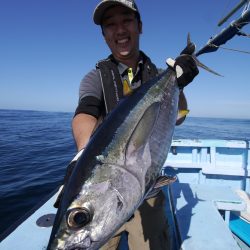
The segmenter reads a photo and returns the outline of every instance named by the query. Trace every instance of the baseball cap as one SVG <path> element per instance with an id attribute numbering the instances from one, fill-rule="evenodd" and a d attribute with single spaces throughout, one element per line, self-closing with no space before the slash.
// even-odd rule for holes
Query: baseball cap
<path id="1" fill-rule="evenodd" d="M 138 8 L 134 0 L 102 0 L 96 7 L 94 11 L 93 18 L 95 24 L 100 25 L 101 25 L 102 19 L 103 16 L 106 10 L 111 6 L 118 5 L 122 5 L 132 10 L 138 14 L 140 20 L 140 16 Z"/>

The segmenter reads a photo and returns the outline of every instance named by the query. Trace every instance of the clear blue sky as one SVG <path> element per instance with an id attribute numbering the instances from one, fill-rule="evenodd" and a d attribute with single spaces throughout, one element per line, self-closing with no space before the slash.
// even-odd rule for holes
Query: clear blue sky
<path id="1" fill-rule="evenodd" d="M 92 0 L 1 0 L 0 21 L 0 108 L 74 112 L 78 99 L 78 90 L 80 81 L 85 74 L 94 67 L 96 62 L 108 55 L 109 51 L 100 32 L 100 28 L 92 22 L 92 15 L 94 8 L 99 1 Z M 137 0 L 143 22 L 143 33 L 141 37 L 141 48 L 150 56 L 157 66 L 164 68 L 166 57 L 176 57 L 185 45 L 187 33 L 191 32 L 191 37 L 199 49 L 206 43 L 210 36 L 214 36 L 220 29 L 216 25 L 219 19 L 229 11 L 231 7 L 238 3 L 238 0 L 183 0 L 177 1 L 155 0 Z M 201 69 L 199 75 L 186 90 L 191 116 L 242 118 L 250 118 L 250 55 L 221 50 L 217 52 L 203 55 L 198 58 L 207 65 L 223 75 L 223 78 L 215 76 Z M 223 46 L 250 51 L 250 38 L 236 37 Z M 243 31 L 250 33 L 250 24 Z M 241 14 L 238 12 L 230 21 L 237 18 Z"/>

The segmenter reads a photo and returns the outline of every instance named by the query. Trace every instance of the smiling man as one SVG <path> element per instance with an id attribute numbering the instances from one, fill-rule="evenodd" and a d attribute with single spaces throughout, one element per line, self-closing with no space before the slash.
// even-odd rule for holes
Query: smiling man
<path id="1" fill-rule="evenodd" d="M 120 5 L 108 8 L 103 15 L 101 23 L 105 40 L 110 49 L 115 60 L 126 65 L 130 67 L 135 71 L 136 69 L 140 53 L 139 50 L 139 38 L 142 31 L 142 24 L 140 19 L 136 18 L 135 13 L 126 7 Z"/>
<path id="2" fill-rule="evenodd" d="M 79 153 L 72 161 L 69 166 L 69 171 L 74 167 L 76 162 L 90 138 L 93 132 L 103 119 L 117 104 L 123 97 L 129 95 L 136 89 L 158 74 L 157 68 L 151 61 L 149 57 L 140 50 L 140 35 L 142 32 L 142 23 L 140 14 L 136 4 L 133 0 L 103 0 L 96 7 L 93 18 L 96 25 L 100 25 L 102 33 L 107 44 L 111 51 L 111 55 L 107 58 L 98 62 L 95 69 L 89 72 L 81 81 L 79 95 L 79 102 L 72 124 L 73 133 Z M 128 242 L 130 250 L 149 249 L 168 249 L 168 244 L 167 221 L 165 217 L 164 206 L 165 197 L 161 191 L 156 196 L 145 200 L 133 216 L 102 249 L 117 249 L 119 244 L 121 233 L 125 231 L 128 233 Z M 177 70 L 177 65 L 181 70 L 181 74 L 178 74 L 178 84 L 181 90 L 198 74 L 198 69 L 193 59 L 187 54 L 177 58 L 173 67 Z M 187 109 L 187 104 L 183 91 L 180 91 L 179 109 Z"/>

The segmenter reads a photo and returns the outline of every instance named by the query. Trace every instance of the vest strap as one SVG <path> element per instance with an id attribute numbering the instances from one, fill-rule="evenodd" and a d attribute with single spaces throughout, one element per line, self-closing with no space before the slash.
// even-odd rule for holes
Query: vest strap
<path id="1" fill-rule="evenodd" d="M 121 98 L 123 98 L 123 86 L 122 79 L 117 66 L 117 63 L 111 54 L 108 58 L 100 61 L 96 65 L 96 67 L 99 72 L 101 80 L 104 99 L 105 104 L 106 114 L 113 110 Z M 146 82 L 157 75 L 158 71 L 155 65 L 151 62 L 150 58 L 146 56 L 143 52 L 140 52 L 143 60 L 143 64 L 141 70 L 141 80 L 142 84 Z"/>
<path id="2" fill-rule="evenodd" d="M 100 70 L 99 71 L 101 79 L 103 93 L 105 105 L 106 114 L 107 114 L 116 106 L 119 101 L 123 96 L 123 89 L 122 80 L 118 70 L 117 65 L 108 58 L 106 59 L 98 62 L 96 68 Z"/>

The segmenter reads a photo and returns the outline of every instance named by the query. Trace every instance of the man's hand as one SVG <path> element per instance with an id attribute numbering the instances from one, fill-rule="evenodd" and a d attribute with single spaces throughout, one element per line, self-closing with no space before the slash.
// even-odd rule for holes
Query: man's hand
<path id="1" fill-rule="evenodd" d="M 191 55 L 186 54 L 182 54 L 179 56 L 174 60 L 172 58 L 168 58 L 166 61 L 167 65 L 174 69 L 176 72 L 177 82 L 180 89 L 182 89 L 186 86 L 191 82 L 192 82 L 196 75 L 198 75 L 199 71 L 195 61 L 192 57 Z"/>

